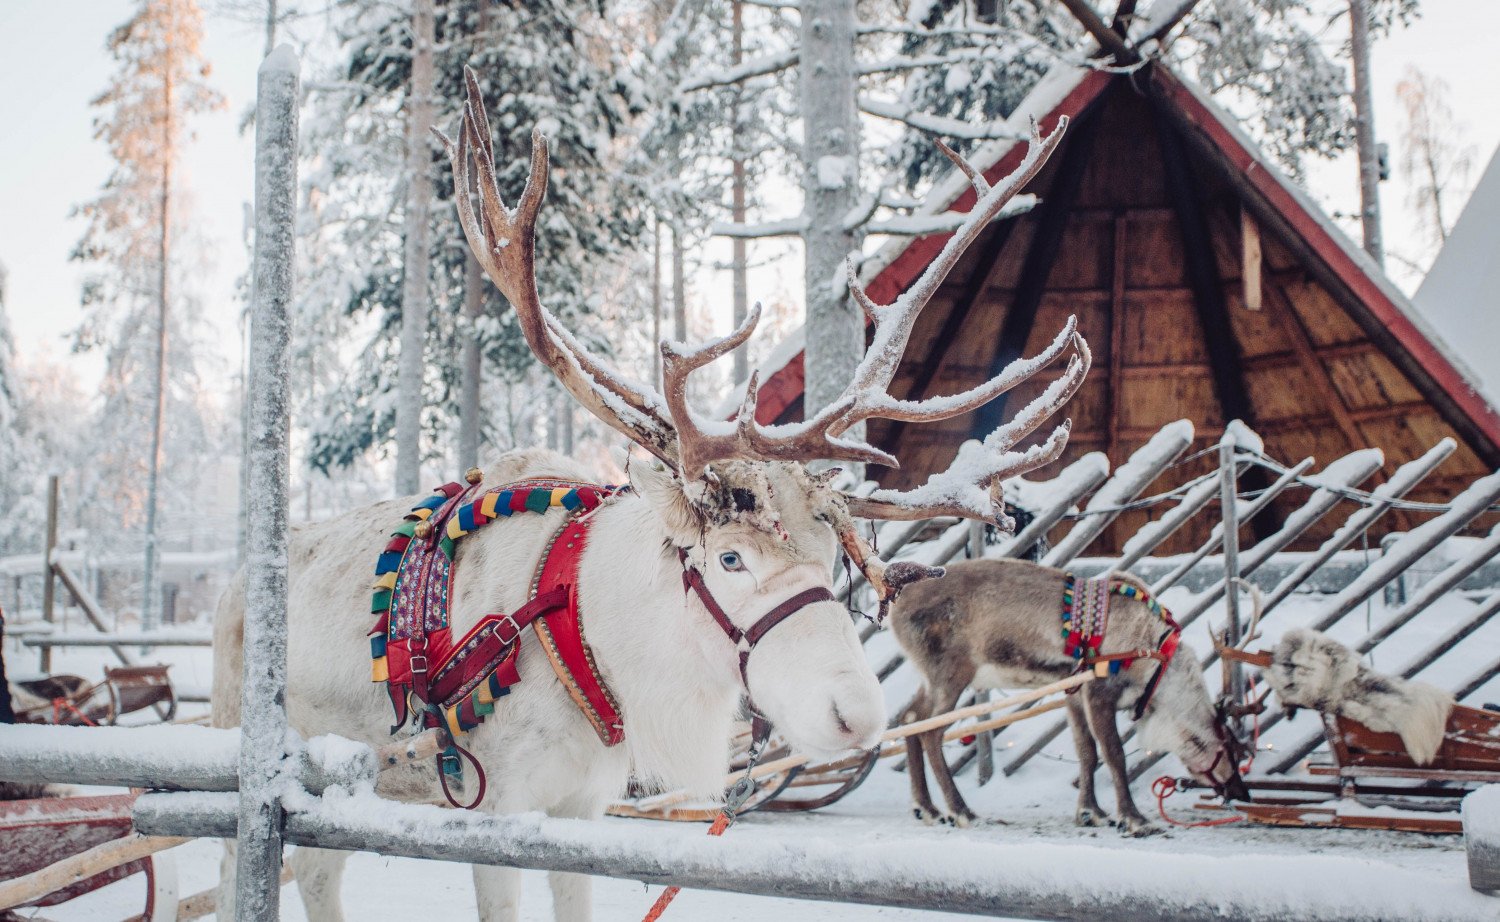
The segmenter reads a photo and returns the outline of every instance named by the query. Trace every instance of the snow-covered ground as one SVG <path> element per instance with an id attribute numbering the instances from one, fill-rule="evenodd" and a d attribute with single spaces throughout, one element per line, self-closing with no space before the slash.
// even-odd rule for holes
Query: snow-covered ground
<path id="1" fill-rule="evenodd" d="M 728 837 L 762 830 L 793 838 L 810 837 L 862 843 L 916 839 L 953 845 L 955 857 L 976 842 L 1100 847 L 1128 862 L 1147 856 L 1164 866 L 1198 861 L 1201 856 L 1231 860 L 1319 855 L 1352 875 L 1417 875 L 1434 919 L 1452 918 L 1460 906 L 1473 907 L 1460 838 L 1345 830 L 1295 830 L 1236 826 L 1174 830 L 1151 839 L 1124 839 L 1111 830 L 1083 830 L 1072 826 L 1075 769 L 1070 738 L 1065 734 L 1012 777 L 998 776 L 985 787 L 977 787 L 972 768 L 958 779 L 972 808 L 994 821 L 969 829 L 921 826 L 908 813 L 907 778 L 885 759 L 862 787 L 836 805 L 811 814 L 751 814 Z M 447 918 L 468 918 L 475 909 L 468 868 L 459 865 L 357 854 L 349 864 L 343 890 L 349 917 L 386 918 L 437 911 Z M 667 919 L 765 920 L 957 919 L 951 914 L 804 902 L 708 892 L 684 892 L 666 915 Z M 1473 601 L 1451 594 L 1378 649 L 1375 667 L 1396 672 L 1410 653 L 1420 650 L 1473 609 Z M 1451 688 L 1491 662 L 1500 648 L 1499 620 L 1478 631 L 1420 677 Z M 46 918 L 60 920 L 119 918 L 140 910 L 141 882 L 132 880 L 44 912 Z M 597 919 L 639 919 L 659 891 L 634 882 L 600 879 L 596 885 Z M 176 850 L 184 895 L 212 886 L 217 874 L 219 844 L 198 840 Z M 183 685 L 209 686 L 209 650 L 177 648 L 158 651 Z M 1285 603 L 1263 625 L 1268 646 L 1281 631 L 1312 619 L 1322 598 L 1298 596 Z M 1350 615 L 1332 634 L 1350 643 L 1381 624 L 1388 610 L 1378 601 Z M 1317 729 L 1314 716 L 1305 714 L 1280 724 L 1261 738 L 1263 749 L 1291 745 Z M 1025 746 L 1055 715 L 1009 727 L 997 740 L 999 765 Z M 106 649 L 58 650 L 56 668 L 94 676 L 110 655 Z M 550 896 L 543 874 L 527 872 L 523 919 L 550 919 Z M 915 686 L 915 674 L 904 665 L 886 683 L 891 708 L 901 707 Z M 1135 787 L 1137 802 L 1150 817 L 1157 813 L 1147 779 L 1179 768 L 1168 760 Z M 881 664 L 896 650 L 891 636 L 882 632 L 869 643 L 870 661 Z M 304 919 L 294 886 L 283 890 L 285 919 Z M 17 673 L 35 664 L 34 651 L 19 653 L 8 643 L 8 659 Z M 1491 680 L 1470 702 L 1500 699 L 1500 681 Z M 1189 816 L 1192 796 L 1183 794 L 1168 803 L 1174 815 Z M 1208 648 L 1202 620 L 1187 637 L 1200 653 Z M 1185 605 L 1186 592 L 1168 592 L 1166 605 Z M 606 822 L 649 828 L 649 821 L 612 819 Z M 1111 787 L 1101 776 L 1101 796 L 1108 805 Z M 1340 887 L 1337 873 L 1326 886 Z"/>

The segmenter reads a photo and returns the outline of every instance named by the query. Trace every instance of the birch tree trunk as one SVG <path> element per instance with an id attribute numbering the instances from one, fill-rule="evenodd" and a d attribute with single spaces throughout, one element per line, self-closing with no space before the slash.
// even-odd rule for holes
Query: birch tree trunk
<path id="1" fill-rule="evenodd" d="M 1353 101 L 1356 114 L 1356 137 L 1360 176 L 1362 233 L 1365 248 L 1378 265 L 1384 265 L 1383 243 L 1380 222 L 1378 149 L 1375 133 L 1370 67 L 1369 0 L 1350 0 L 1349 6 L 1351 23 L 1351 50 L 1353 77 Z"/>
<path id="2" fill-rule="evenodd" d="M 686 342 L 688 338 L 685 272 L 685 249 L 683 245 L 680 226 L 674 224 L 672 231 L 672 247 L 671 258 L 674 318 L 674 339 L 679 342 Z"/>
<path id="3" fill-rule="evenodd" d="M 478 262 L 470 252 L 465 259 L 464 315 L 467 332 L 463 340 L 460 391 L 460 421 L 459 456 L 460 468 L 478 467 L 481 421 L 480 420 L 481 353 L 479 340 L 474 325 L 483 312 L 485 280 Z"/>
<path id="4" fill-rule="evenodd" d="M 419 492 L 421 455 L 420 420 L 423 404 L 424 341 L 426 336 L 429 293 L 429 260 L 428 228 L 432 187 L 428 129 L 433 123 L 434 66 L 433 62 L 434 20 L 432 0 L 417 0 L 412 21 L 414 40 L 407 122 L 407 162 L 408 184 L 405 219 L 405 239 L 401 345 L 398 369 L 396 439 L 397 445 L 396 488 L 403 496 Z"/>
<path id="5" fill-rule="evenodd" d="M 747 242 L 743 237 L 735 237 L 732 242 L 733 328 L 737 329 L 743 323 L 748 311 Z M 746 163 L 738 150 L 732 162 L 732 220 L 738 225 L 746 222 Z M 739 65 L 743 59 L 743 4 L 738 0 L 732 2 L 732 64 Z M 733 351 L 733 383 L 746 381 L 749 375 L 747 346 L 743 344 Z M 741 136 L 739 122 L 742 114 L 739 89 L 736 85 L 731 112 L 731 123 L 736 146 Z"/>
<path id="6" fill-rule="evenodd" d="M 157 525 L 167 380 L 167 359 L 171 237 L 172 229 L 171 220 L 174 143 L 174 66 L 170 60 L 164 63 L 161 153 L 161 170 L 159 208 L 158 271 L 158 297 L 156 325 L 154 398 L 152 412 L 152 434 L 148 473 L 141 623 L 143 630 L 151 630 L 159 623 L 156 602 L 157 564 L 158 560 Z M 170 42 L 163 53 L 169 57 L 174 53 Z"/>
<path id="7" fill-rule="evenodd" d="M 653 310 L 653 325 L 650 355 L 654 356 L 656 348 L 662 339 L 662 287 L 661 283 L 662 265 L 661 243 L 662 225 L 659 216 L 653 216 L 652 222 L 653 232 L 652 306 Z M 654 386 L 659 390 L 662 385 L 662 370 L 660 361 L 653 358 L 651 362 Z"/>
<path id="8" fill-rule="evenodd" d="M 800 85 L 801 113 L 804 125 L 804 214 L 809 225 L 803 235 L 805 247 L 806 331 L 805 405 L 809 414 L 834 399 L 849 381 L 863 351 L 865 324 L 860 310 L 846 292 L 844 260 L 860 247 L 862 231 L 845 229 L 844 222 L 856 204 L 859 174 L 859 127 L 856 106 L 855 36 L 856 24 L 854 0 L 802 0 Z M 857 437 L 863 426 L 850 432 Z"/>

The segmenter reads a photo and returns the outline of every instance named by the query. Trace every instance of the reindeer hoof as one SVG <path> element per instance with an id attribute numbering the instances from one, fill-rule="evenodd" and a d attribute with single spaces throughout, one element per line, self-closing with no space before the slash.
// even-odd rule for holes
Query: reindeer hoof
<path id="1" fill-rule="evenodd" d="M 1075 824 L 1080 827 L 1091 828 L 1097 828 L 1115 825 L 1109 816 L 1099 811 L 1085 808 L 1077 811 L 1075 815 Z"/>
<path id="2" fill-rule="evenodd" d="M 947 825 L 957 828 L 967 828 L 978 823 L 978 816 L 970 811 L 964 811 L 960 813 L 948 814 L 943 817 L 943 822 Z"/>
<path id="3" fill-rule="evenodd" d="M 1142 818 L 1132 818 L 1125 821 L 1122 826 L 1122 831 L 1124 835 L 1135 838 L 1143 838 L 1163 834 L 1166 829 Z"/>
<path id="4" fill-rule="evenodd" d="M 947 819 L 934 808 L 924 806 L 920 804 L 914 804 L 912 810 L 914 818 L 926 825 L 933 825 Z"/>

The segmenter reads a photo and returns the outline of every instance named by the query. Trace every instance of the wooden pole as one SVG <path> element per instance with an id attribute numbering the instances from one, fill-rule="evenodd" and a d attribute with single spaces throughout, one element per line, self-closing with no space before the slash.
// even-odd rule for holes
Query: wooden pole
<path id="1" fill-rule="evenodd" d="M 190 841 L 190 837 L 173 837 L 133 835 L 109 841 L 27 875 L 0 882 L 0 911 L 19 906 L 108 870 Z"/>
<path id="2" fill-rule="evenodd" d="M 43 571 L 43 618 L 48 624 L 55 623 L 56 583 L 53 558 L 56 549 L 58 529 L 58 512 L 59 478 L 57 474 L 48 475 L 46 531 L 44 546 Z M 42 648 L 39 658 L 39 670 L 46 675 L 51 671 L 51 648 Z"/>
<path id="3" fill-rule="evenodd" d="M 281 773 L 288 727 L 286 709 L 286 613 L 288 568 L 289 400 L 289 307 L 293 283 L 300 61 L 290 45 L 282 45 L 266 58 L 259 70 L 256 128 L 256 184 L 254 276 L 255 301 L 252 311 L 249 497 L 244 646 L 257 654 L 244 660 L 243 671 L 237 864 L 236 918 L 245 922 L 278 919 L 282 847 Z"/>

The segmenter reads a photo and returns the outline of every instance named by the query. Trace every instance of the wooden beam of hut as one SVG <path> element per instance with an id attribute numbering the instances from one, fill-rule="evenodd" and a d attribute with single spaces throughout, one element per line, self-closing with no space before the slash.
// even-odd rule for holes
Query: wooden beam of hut
<path id="1" fill-rule="evenodd" d="M 1014 296 L 1002 324 L 999 342 L 985 379 L 996 377 L 1009 364 L 1022 356 L 1046 288 L 1046 283 L 1058 256 L 1071 209 L 1091 160 L 1100 119 L 1080 117 L 1071 130 L 1050 189 L 1043 198 L 1035 232 L 1025 259 Z M 1009 394 L 1003 394 L 977 410 L 971 436 L 981 439 L 1005 422 Z"/>
<path id="2" fill-rule="evenodd" d="M 1263 258 L 1259 227 L 1249 210 L 1241 206 L 1240 213 L 1241 266 L 1242 280 L 1242 296 L 1244 307 L 1249 310 L 1258 311 L 1262 306 L 1262 278 Z"/>
<path id="3" fill-rule="evenodd" d="M 1169 119 L 1159 113 L 1156 121 L 1160 139 L 1167 190 L 1179 228 L 1188 280 L 1210 363 L 1215 394 L 1225 420 L 1239 419 L 1253 428 L 1256 424 L 1254 410 L 1248 395 L 1241 353 L 1228 318 L 1227 306 L 1212 246 L 1211 230 L 1202 209 L 1203 191 L 1193 174 L 1184 143 Z"/>

